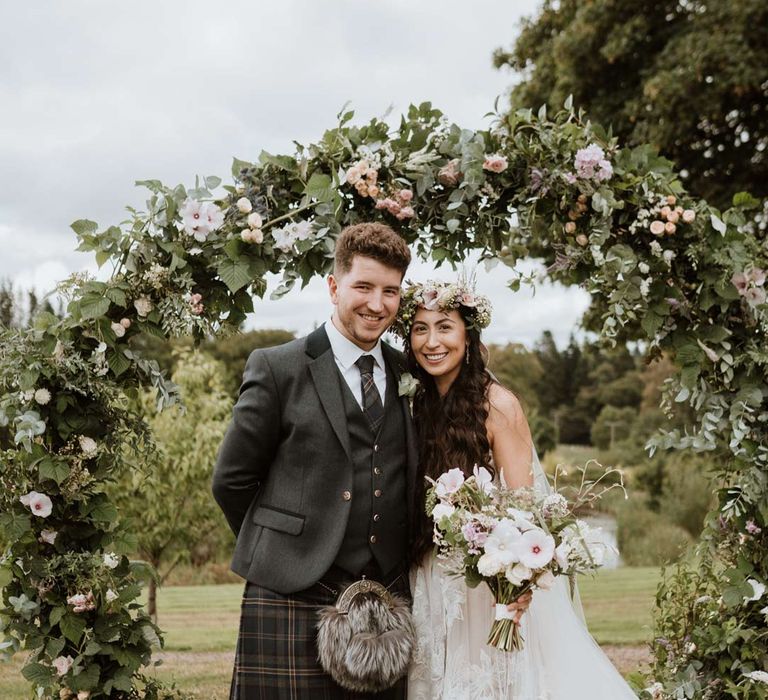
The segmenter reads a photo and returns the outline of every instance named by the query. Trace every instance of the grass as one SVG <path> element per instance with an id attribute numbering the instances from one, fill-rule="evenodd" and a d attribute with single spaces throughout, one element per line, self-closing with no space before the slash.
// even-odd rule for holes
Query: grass
<path id="1" fill-rule="evenodd" d="M 163 664 L 153 671 L 162 679 L 175 681 L 178 687 L 207 700 L 222 700 L 227 697 L 239 620 L 239 609 L 242 584 L 169 587 L 158 591 L 159 624 L 164 631 L 166 640 Z M 593 579 L 583 579 L 579 585 L 586 616 L 592 634 L 600 644 L 643 645 L 650 639 L 655 589 L 660 576 L 656 568 L 626 568 L 602 572 Z M 29 687 L 20 674 L 22 660 L 16 659 L 8 664 L 0 664 L 0 697 L 4 700 L 24 700 L 31 697 Z"/>

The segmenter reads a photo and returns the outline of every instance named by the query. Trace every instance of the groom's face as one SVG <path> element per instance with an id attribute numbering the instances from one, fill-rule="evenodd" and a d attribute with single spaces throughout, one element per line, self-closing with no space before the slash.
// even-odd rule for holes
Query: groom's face
<path id="1" fill-rule="evenodd" d="M 364 350 L 370 350 L 393 321 L 399 308 L 402 275 L 400 271 L 368 257 L 355 255 L 349 271 L 329 276 L 329 288 L 332 302 L 335 306 L 333 321 L 337 328 L 350 340 Z"/>

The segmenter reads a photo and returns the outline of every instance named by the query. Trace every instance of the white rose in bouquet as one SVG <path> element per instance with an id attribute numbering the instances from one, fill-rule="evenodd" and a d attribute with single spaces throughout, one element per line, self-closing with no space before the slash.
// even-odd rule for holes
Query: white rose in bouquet
<path id="1" fill-rule="evenodd" d="M 519 562 L 507 568 L 505 576 L 506 575 L 507 580 L 515 586 L 521 586 L 526 582 L 530 580 L 533 572 L 529 567 Z"/>

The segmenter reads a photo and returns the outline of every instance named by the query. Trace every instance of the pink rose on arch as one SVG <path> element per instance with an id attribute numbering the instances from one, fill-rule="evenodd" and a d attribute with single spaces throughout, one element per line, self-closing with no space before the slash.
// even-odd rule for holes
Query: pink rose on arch
<path id="1" fill-rule="evenodd" d="M 62 676 L 66 674 L 70 669 L 74 662 L 74 658 L 68 655 L 67 657 L 59 656 L 52 661 L 52 666 L 55 668 L 57 675 Z"/>
<path id="2" fill-rule="evenodd" d="M 67 604 L 73 606 L 73 613 L 79 613 L 89 611 L 95 609 L 96 606 L 93 594 L 90 590 L 87 594 L 78 593 L 67 598 Z"/>
<path id="3" fill-rule="evenodd" d="M 613 169 L 611 164 L 605 157 L 604 151 L 596 144 L 592 143 L 586 147 L 578 150 L 574 160 L 574 166 L 579 177 L 586 179 L 593 179 L 600 181 L 610 179 L 613 174 Z"/>
<path id="4" fill-rule="evenodd" d="M 440 476 L 437 480 L 436 495 L 441 498 L 456 492 L 463 484 L 465 480 L 463 472 L 459 468 L 454 468 Z"/>
<path id="5" fill-rule="evenodd" d="M 199 315 L 203 313 L 204 307 L 202 303 L 202 295 L 198 293 L 190 295 L 189 302 L 191 313 L 195 315 Z"/>
<path id="6" fill-rule="evenodd" d="M 507 169 L 508 165 L 507 157 L 497 154 L 487 155 L 482 166 L 484 170 L 496 173 L 500 173 Z"/>
<path id="7" fill-rule="evenodd" d="M 747 274 L 748 279 L 752 282 L 757 286 L 763 286 L 766 280 L 766 274 L 764 270 L 760 268 L 752 268 Z"/>
<path id="8" fill-rule="evenodd" d="M 43 529 L 40 534 L 39 541 L 49 544 L 53 545 L 58 534 L 56 530 Z"/>
<path id="9" fill-rule="evenodd" d="M 764 289 L 757 287 L 751 287 L 743 294 L 749 306 L 754 308 L 763 304 L 766 302 L 766 293 Z"/>
<path id="10" fill-rule="evenodd" d="M 749 284 L 749 280 L 746 274 L 742 272 L 738 272 L 732 276 L 731 281 L 733 283 L 740 295 L 745 295 L 747 288 Z"/>
<path id="11" fill-rule="evenodd" d="M 665 232 L 665 224 L 660 220 L 654 220 L 650 225 L 650 230 L 652 234 L 659 236 L 663 235 Z"/>
<path id="12" fill-rule="evenodd" d="M 31 491 L 28 493 L 20 497 L 19 499 L 22 504 L 30 508 L 31 512 L 39 517 L 46 518 L 52 513 L 52 501 L 47 495 L 35 491 Z"/>
<path id="13" fill-rule="evenodd" d="M 458 184 L 462 177 L 462 175 L 459 169 L 459 159 L 453 159 L 438 170 L 438 181 L 445 186 L 454 186 Z"/>

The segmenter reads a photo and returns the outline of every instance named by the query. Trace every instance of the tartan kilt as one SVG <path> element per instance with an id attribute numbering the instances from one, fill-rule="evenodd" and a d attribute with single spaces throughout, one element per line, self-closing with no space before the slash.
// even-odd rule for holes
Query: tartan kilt
<path id="1" fill-rule="evenodd" d="M 401 679 L 392 689 L 379 693 L 369 694 L 352 692 L 342 688 L 323 670 L 318 660 L 317 641 L 317 614 L 321 608 L 334 603 L 337 596 L 318 584 L 296 594 L 282 595 L 247 581 L 242 601 L 241 620 L 229 700 L 404 700 L 407 692 L 407 678 Z M 410 599 L 407 571 L 390 587 L 390 591 Z"/>

